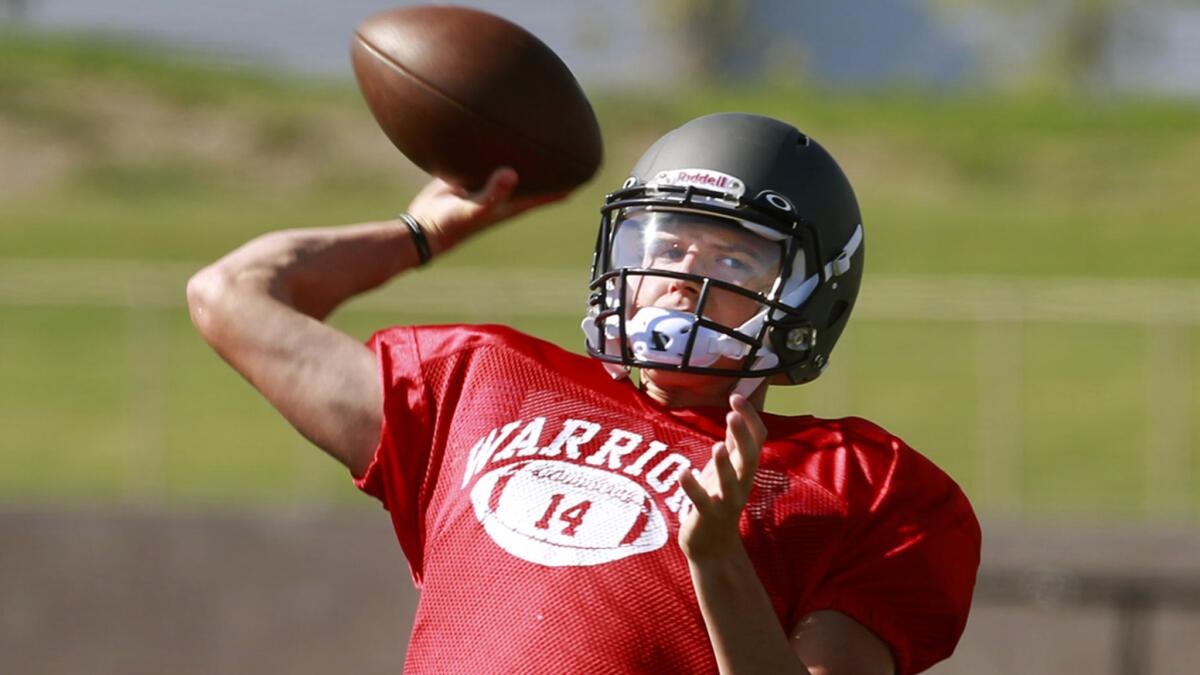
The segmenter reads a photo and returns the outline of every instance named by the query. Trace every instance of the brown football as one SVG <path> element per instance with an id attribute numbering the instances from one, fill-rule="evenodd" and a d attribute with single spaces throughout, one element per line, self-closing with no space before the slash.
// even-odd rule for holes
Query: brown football
<path id="1" fill-rule="evenodd" d="M 371 112 L 390 140 L 414 163 L 432 175 L 473 190 L 480 187 L 495 168 L 506 165 L 515 168 L 520 176 L 518 194 L 541 194 L 561 191 L 583 184 L 595 173 L 602 159 L 602 142 L 596 117 L 578 82 L 558 56 L 534 35 L 505 19 L 470 8 L 439 5 L 418 5 L 379 13 L 359 24 L 352 46 L 352 62 L 359 86 Z"/>

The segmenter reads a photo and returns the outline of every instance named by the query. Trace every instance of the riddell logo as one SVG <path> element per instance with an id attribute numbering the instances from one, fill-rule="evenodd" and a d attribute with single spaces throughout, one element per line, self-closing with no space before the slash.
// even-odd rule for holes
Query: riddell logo
<path id="1" fill-rule="evenodd" d="M 706 173 L 694 173 L 680 172 L 675 179 L 677 182 L 684 183 L 706 185 L 721 188 L 725 188 L 730 179 L 725 176 Z"/>
<path id="2" fill-rule="evenodd" d="M 722 192 L 738 198 L 744 193 L 745 187 L 741 180 L 733 176 L 719 172 L 702 169 L 680 169 L 660 172 L 652 182 L 662 185 L 687 186 L 693 186 Z"/>

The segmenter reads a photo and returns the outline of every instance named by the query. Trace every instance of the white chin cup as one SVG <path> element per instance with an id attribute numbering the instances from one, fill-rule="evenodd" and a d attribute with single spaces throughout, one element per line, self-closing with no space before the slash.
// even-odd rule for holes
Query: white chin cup
<path id="1" fill-rule="evenodd" d="M 695 315 L 691 313 L 655 307 L 647 307 L 639 310 L 633 318 L 627 321 L 626 327 L 630 346 L 636 358 L 646 362 L 676 365 L 682 364 L 685 351 L 695 325 Z M 723 356 L 735 359 L 744 357 L 749 348 L 746 344 L 705 327 L 699 327 L 689 362 L 690 366 L 709 367 Z"/>

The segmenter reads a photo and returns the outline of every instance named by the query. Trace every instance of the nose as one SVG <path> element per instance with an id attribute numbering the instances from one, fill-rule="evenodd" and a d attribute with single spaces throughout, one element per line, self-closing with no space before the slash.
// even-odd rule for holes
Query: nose
<path id="1" fill-rule="evenodd" d="M 676 271 L 693 274 L 697 274 L 696 269 L 698 265 L 698 256 L 697 252 L 694 248 L 688 250 L 684 255 L 677 263 L 674 267 Z"/>
<path id="2" fill-rule="evenodd" d="M 677 292 L 688 295 L 699 295 L 699 285 L 696 281 L 674 278 L 669 279 L 669 290 L 673 292 Z M 695 252 L 689 252 L 675 267 L 675 271 L 691 274 L 696 274 L 697 258 Z"/>
<path id="3" fill-rule="evenodd" d="M 699 286 L 693 281 L 680 279 L 671 279 L 669 285 L 669 292 L 676 292 L 687 295 L 699 295 Z"/>

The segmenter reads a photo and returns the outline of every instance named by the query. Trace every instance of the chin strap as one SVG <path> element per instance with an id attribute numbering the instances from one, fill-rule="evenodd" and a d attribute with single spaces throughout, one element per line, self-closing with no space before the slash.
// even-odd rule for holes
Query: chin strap
<path id="1" fill-rule="evenodd" d="M 731 393 L 736 393 L 748 398 L 761 384 L 765 378 L 763 377 L 755 377 L 753 378 L 742 378 L 733 389 Z M 766 368 L 771 368 L 778 364 L 778 357 L 772 353 L 765 353 L 758 357 L 752 367 L 753 369 Z"/>
<path id="2" fill-rule="evenodd" d="M 611 362 L 603 362 L 603 366 L 613 379 L 618 381 L 629 377 L 629 369 L 623 365 Z"/>

